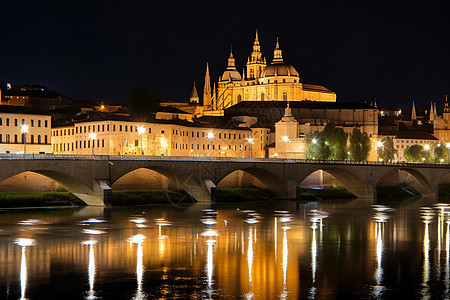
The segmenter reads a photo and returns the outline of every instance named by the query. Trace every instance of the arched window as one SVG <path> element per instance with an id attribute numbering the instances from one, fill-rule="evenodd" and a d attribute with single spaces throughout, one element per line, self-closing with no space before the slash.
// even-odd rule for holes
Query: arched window
<path id="1" fill-rule="evenodd" d="M 16 133 L 14 136 L 14 143 L 16 143 L 17 145 L 18 141 L 18 136 Z"/>
<path id="2" fill-rule="evenodd" d="M 8 134 L 6 134 L 6 143 L 10 143 L 10 135 Z"/>
<path id="3" fill-rule="evenodd" d="M 34 144 L 34 135 L 31 135 L 31 139 L 30 143 L 33 144 Z"/>
<path id="4" fill-rule="evenodd" d="M 242 98 L 240 94 L 238 94 L 236 98 L 236 99 L 238 103 L 242 101 Z"/>
<path id="5" fill-rule="evenodd" d="M 263 101 L 265 100 L 265 94 L 263 93 L 261 93 L 261 98 L 260 96 L 262 102 Z"/>
<path id="6" fill-rule="evenodd" d="M 6 121 L 6 126 L 9 126 L 9 118 L 7 118 Z"/>
<path id="7" fill-rule="evenodd" d="M 287 92 L 283 92 L 283 97 L 282 95 L 283 101 L 287 101 L 288 99 L 288 93 Z"/>
<path id="8" fill-rule="evenodd" d="M 38 144 L 41 144 L 41 135 L 38 135 Z"/>

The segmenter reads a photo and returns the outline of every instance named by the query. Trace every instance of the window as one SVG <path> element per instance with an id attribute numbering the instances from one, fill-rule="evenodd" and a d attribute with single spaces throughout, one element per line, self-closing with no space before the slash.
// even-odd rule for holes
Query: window
<path id="1" fill-rule="evenodd" d="M 119 130 L 121 133 L 122 129 L 122 125 L 119 125 Z"/>
<path id="2" fill-rule="evenodd" d="M 240 94 L 238 94 L 236 98 L 237 103 L 238 102 L 241 102 L 242 98 Z"/>
<path id="3" fill-rule="evenodd" d="M 41 120 L 38 120 L 38 127 L 41 127 Z M 0 125 L 1 125 L 1 124 L 0 123 Z"/>
<path id="4" fill-rule="evenodd" d="M 115 123 L 112 127 L 113 131 L 116 131 L 116 126 Z"/>
<path id="5" fill-rule="evenodd" d="M 105 130 L 105 125 L 103 123 L 102 128 L 103 133 Z"/>
<path id="6" fill-rule="evenodd" d="M 1 133 L 0 135 L 0 143 L 2 143 L 3 142 L 2 135 Z"/>
<path id="7" fill-rule="evenodd" d="M 151 128 L 149 126 L 148 131 L 149 135 L 151 132 Z"/>
<path id="8" fill-rule="evenodd" d="M 41 144 L 41 135 L 38 135 L 38 144 Z"/>
<path id="9" fill-rule="evenodd" d="M 164 134 L 166 132 L 163 130 L 161 130 L 161 134 Z"/>
<path id="10" fill-rule="evenodd" d="M 44 127 L 48 127 L 48 122 L 49 121 L 45 120 L 44 125 Z"/>
<path id="11" fill-rule="evenodd" d="M 9 126 L 9 118 L 7 118 L 6 121 L 6 126 Z"/>
<path id="12" fill-rule="evenodd" d="M 102 147 L 105 147 L 105 141 L 106 140 L 102 139 Z"/>
<path id="13" fill-rule="evenodd" d="M 31 135 L 30 143 L 33 144 L 34 144 L 34 135 Z"/>
<path id="14" fill-rule="evenodd" d="M 14 119 L 14 126 L 18 126 L 18 120 L 16 119 Z"/>
<path id="15" fill-rule="evenodd" d="M 138 147 L 139 145 L 139 140 L 135 140 L 135 147 Z"/>
<path id="16" fill-rule="evenodd" d="M 128 127 L 129 126 L 125 125 L 125 132 L 128 132 Z"/>
<path id="17" fill-rule="evenodd" d="M 34 127 L 34 120 L 33 119 L 29 122 L 31 123 L 31 127 Z"/>
<path id="18" fill-rule="evenodd" d="M 283 92 L 283 101 L 287 101 L 288 99 L 288 93 L 287 92 Z"/>
<path id="19" fill-rule="evenodd" d="M 10 143 L 10 135 L 8 134 L 6 134 L 6 143 Z"/>
<path id="20" fill-rule="evenodd" d="M 4 119 L 0 118 L 0 125 L 2 125 L 2 120 Z"/>
<path id="21" fill-rule="evenodd" d="M 14 143 L 18 143 L 18 136 L 16 133 L 14 136 Z"/>
<path id="22" fill-rule="evenodd" d="M 261 93 L 260 97 L 261 101 L 264 101 L 265 99 L 265 94 L 263 93 Z"/>
<path id="23" fill-rule="evenodd" d="M 45 134 L 44 139 L 45 144 L 48 144 L 48 136 L 46 135 Z"/>

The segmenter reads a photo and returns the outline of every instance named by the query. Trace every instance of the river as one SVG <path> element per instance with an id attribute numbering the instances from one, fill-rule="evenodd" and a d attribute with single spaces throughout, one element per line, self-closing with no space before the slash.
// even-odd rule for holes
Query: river
<path id="1" fill-rule="evenodd" d="M 209 205 L 120 207 L 104 208 L 95 207 L 50 209 L 0 210 L 0 299 L 11 299 L 439 299 L 450 298 L 450 207 L 433 199 L 422 198 L 376 206 L 368 199 L 331 200 L 315 202 L 298 202 L 292 201 L 213 204 Z"/>

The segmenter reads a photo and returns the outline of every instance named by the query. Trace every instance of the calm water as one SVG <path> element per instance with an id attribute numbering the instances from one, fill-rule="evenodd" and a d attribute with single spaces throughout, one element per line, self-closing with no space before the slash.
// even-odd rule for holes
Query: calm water
<path id="1" fill-rule="evenodd" d="M 280 202 L 264 204 L 232 204 L 207 206 L 195 205 L 187 208 L 171 207 L 94 208 L 0 211 L 0 298 L 9 299 L 252 299 L 439 299 L 450 298 L 450 208 L 443 204 L 435 205 L 434 199 L 419 199 L 386 206 L 373 206 L 369 200 L 358 199 L 320 202 Z"/>

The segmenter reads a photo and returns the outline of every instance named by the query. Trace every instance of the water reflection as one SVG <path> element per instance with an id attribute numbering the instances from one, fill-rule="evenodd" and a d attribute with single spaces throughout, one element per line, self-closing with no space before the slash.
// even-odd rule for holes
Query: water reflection
<path id="1" fill-rule="evenodd" d="M 207 246 L 206 269 L 207 277 L 207 292 L 206 290 L 209 299 L 212 299 L 213 293 L 213 283 L 214 269 L 213 250 L 215 242 L 216 241 L 212 239 L 208 239 L 206 242 Z"/>
<path id="2" fill-rule="evenodd" d="M 354 299 L 374 299 L 402 295 L 404 299 L 433 298 L 435 294 L 447 298 L 450 291 L 450 221 L 447 206 L 424 201 L 415 200 L 404 204 L 391 204 L 397 208 L 393 214 L 388 207 L 374 206 L 368 202 L 346 202 L 284 203 L 280 206 L 248 204 L 246 208 L 257 208 L 258 212 L 217 204 L 216 210 L 201 211 L 192 208 L 189 212 L 162 207 L 112 208 L 104 214 L 71 217 L 68 209 L 60 213 L 19 213 L 12 219 L 10 213 L 1 215 L 0 254 L 0 291 L 7 290 L 6 299 L 49 299 L 42 291 L 51 289 L 55 296 L 64 299 L 68 289 L 75 292 L 72 297 L 93 299 L 102 298 L 166 299 L 171 297 L 181 299 L 251 298 L 266 299 Z M 35 244 L 24 241 L 10 242 L 23 234 L 27 224 L 46 224 L 47 232 L 35 231 L 25 233 L 39 241 L 39 246 L 31 249 L 25 246 Z M 65 279 L 71 289 L 55 284 L 55 279 Z M 428 206 L 419 218 L 419 211 L 422 206 Z M 329 219 L 327 212 L 333 212 Z"/>
<path id="3" fill-rule="evenodd" d="M 13 242 L 16 244 L 20 246 L 21 248 L 21 254 L 20 275 L 20 281 L 21 295 L 20 299 L 26 299 L 25 294 L 26 296 L 26 291 L 28 274 L 27 270 L 26 253 L 26 248 L 29 247 L 34 246 L 36 243 L 34 239 L 26 238 L 18 238 Z"/>
<path id="4" fill-rule="evenodd" d="M 254 241 L 253 234 L 254 233 L 253 226 L 250 226 L 248 232 L 247 254 L 248 275 L 248 279 L 249 291 L 244 295 L 246 299 L 253 299 L 255 296 L 253 292 L 252 293 L 253 281 L 253 275 L 252 277 L 253 265 L 254 254 L 253 245 Z"/>
<path id="5" fill-rule="evenodd" d="M 90 288 L 87 294 L 86 299 L 97 299 L 96 295 L 95 297 L 94 285 L 96 270 L 96 264 L 95 259 L 94 248 L 93 246 L 98 242 L 95 240 L 90 240 L 82 242 L 82 245 L 88 245 L 89 247 L 89 259 L 88 270 L 89 284 L 89 288 Z"/>
<path id="6" fill-rule="evenodd" d="M 375 228 L 376 254 L 376 268 L 374 274 L 375 285 L 373 291 L 373 296 L 378 300 L 382 294 L 385 290 L 385 287 L 382 285 L 384 273 L 383 266 L 384 241 L 385 227 L 385 223 L 388 221 L 389 217 L 388 213 L 392 211 L 392 208 L 382 205 L 374 205 L 373 208 L 375 212 L 374 217 L 375 224 Z"/>
<path id="7" fill-rule="evenodd" d="M 421 207 L 421 215 L 424 226 L 423 250 L 423 265 L 422 270 L 423 268 L 422 279 L 422 287 L 421 291 L 422 299 L 426 299 L 430 298 L 430 288 L 429 284 L 430 266 L 430 254 L 429 256 L 430 247 L 429 224 L 433 221 L 434 217 L 434 212 L 432 208 L 428 207 Z"/>
<path id="8" fill-rule="evenodd" d="M 317 267 L 318 245 L 317 230 L 319 230 L 320 240 L 322 240 L 322 235 L 323 219 L 327 218 L 329 214 L 327 212 L 318 210 L 312 210 L 309 212 L 312 232 L 311 251 L 311 263 L 312 281 L 312 285 L 310 289 L 309 294 L 310 299 L 315 299 L 317 293 L 317 289 L 315 285 L 316 283 L 316 275 Z"/>
<path id="9" fill-rule="evenodd" d="M 142 245 L 145 239 L 145 236 L 141 234 L 137 234 L 129 238 L 128 240 L 131 246 L 131 244 L 136 244 L 137 246 L 136 259 L 136 270 L 137 288 L 136 293 L 133 299 L 140 300 L 146 299 L 146 295 L 143 291 L 142 287 L 143 277 L 144 268 L 143 263 L 143 247 Z"/>

